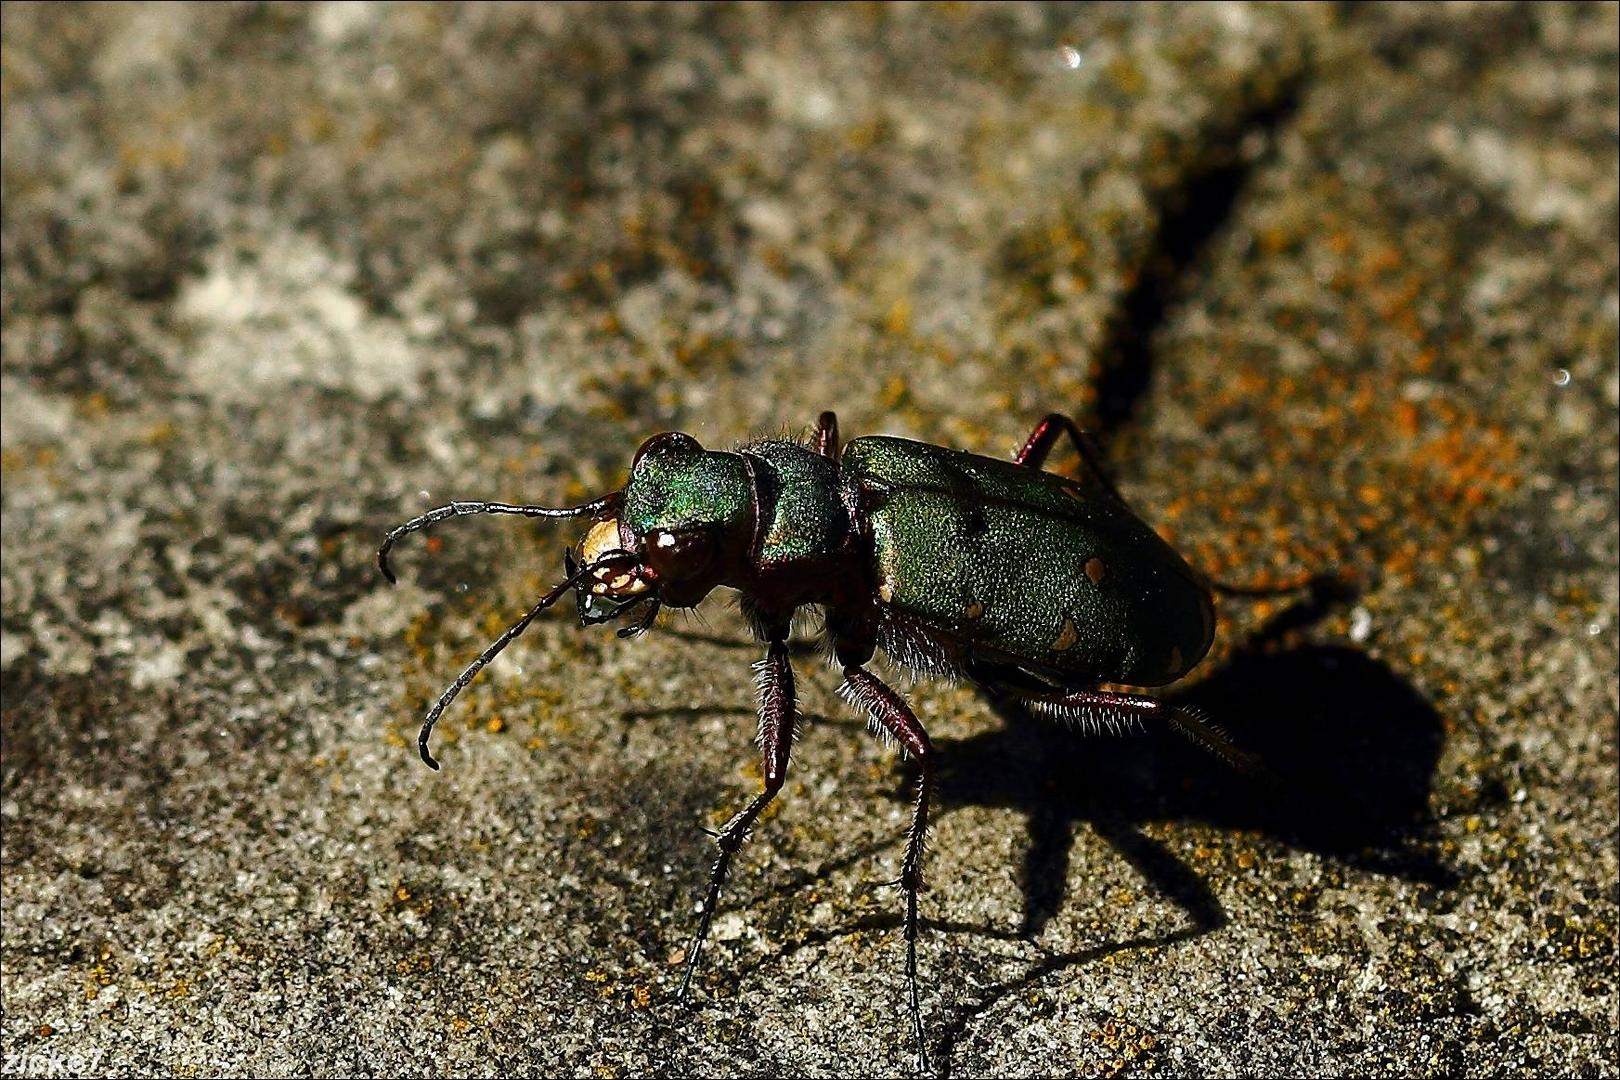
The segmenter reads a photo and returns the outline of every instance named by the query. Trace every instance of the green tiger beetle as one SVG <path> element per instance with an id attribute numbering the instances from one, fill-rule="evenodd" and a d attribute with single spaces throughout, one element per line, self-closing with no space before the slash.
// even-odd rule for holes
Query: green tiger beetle
<path id="1" fill-rule="evenodd" d="M 566 575 L 463 672 L 428 711 L 417 742 L 424 763 L 439 768 L 428 747 L 433 725 L 462 689 L 540 614 L 574 590 L 581 626 L 625 620 L 618 636 L 636 637 L 651 628 L 661 607 L 693 608 L 719 585 L 733 589 L 766 655 L 757 663 L 763 788 L 713 836 L 718 848 L 679 989 L 687 996 L 733 856 L 786 780 L 798 719 L 788 640 L 794 613 L 807 604 L 822 609 L 826 644 L 843 677 L 840 693 L 914 760 L 920 773 L 898 883 L 903 893 L 909 1016 L 921 1071 L 929 1071 L 917 974 L 918 890 L 936 766 L 929 736 L 901 695 L 867 669 L 876 649 L 920 673 L 966 680 L 1056 718 L 1092 727 L 1162 723 L 1241 767 L 1253 761 L 1194 710 L 1101 686 L 1160 687 L 1184 677 L 1208 652 L 1215 633 L 1214 591 L 1249 592 L 1209 582 L 1126 505 L 1085 434 L 1061 413 L 1043 418 L 1011 462 L 894 437 L 864 436 L 840 446 L 835 414 L 824 412 L 808 442 L 760 440 L 732 452 L 709 451 L 684 432 L 654 435 L 638 449 L 624 488 L 570 509 L 482 502 L 452 502 L 389 531 L 378 553 L 379 568 L 391 583 L 388 552 L 401 537 L 451 517 L 484 514 L 595 519 L 579 544 L 565 554 Z M 1066 433 L 1087 467 L 1081 480 L 1043 470 L 1047 456 Z"/>

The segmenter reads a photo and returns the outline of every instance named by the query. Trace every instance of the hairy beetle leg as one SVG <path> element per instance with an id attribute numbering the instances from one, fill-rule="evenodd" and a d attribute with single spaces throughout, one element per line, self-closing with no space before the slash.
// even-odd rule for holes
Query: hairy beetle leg
<path id="1" fill-rule="evenodd" d="M 710 832 L 719 850 L 701 908 L 699 925 L 688 951 L 678 994 L 681 999 L 686 999 L 732 859 L 743 844 L 759 815 L 776 796 L 785 782 L 797 719 L 795 686 L 785 637 L 771 641 L 766 656 L 756 666 L 760 700 L 759 741 L 764 778 L 762 790 L 718 832 Z"/>
<path id="2" fill-rule="evenodd" d="M 934 758 L 929 737 L 911 710 L 896 692 L 859 665 L 845 666 L 843 693 L 899 742 L 919 767 L 918 790 L 899 881 L 905 897 L 904 935 L 906 943 L 906 967 L 909 1007 L 919 1072 L 926 1075 L 931 1073 L 921 1016 L 917 964 L 917 941 L 919 929 L 918 894 L 921 883 L 921 865 L 927 830 L 929 807 L 933 791 Z"/>
<path id="3" fill-rule="evenodd" d="M 1101 690 L 1095 691 L 1074 691 L 1059 695 L 1019 695 L 1041 713 L 1082 724 L 1117 728 L 1121 721 L 1158 721 L 1220 759 L 1236 771 L 1272 784 L 1279 783 L 1278 778 L 1263 765 L 1258 756 L 1239 748 L 1223 730 L 1195 708 L 1168 704 L 1154 698 Z"/>

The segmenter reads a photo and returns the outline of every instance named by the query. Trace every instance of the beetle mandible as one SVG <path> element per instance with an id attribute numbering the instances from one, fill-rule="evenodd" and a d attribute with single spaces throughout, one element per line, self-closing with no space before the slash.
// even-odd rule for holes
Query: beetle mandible
<path id="1" fill-rule="evenodd" d="M 876 650 L 923 674 L 959 678 L 1028 703 L 1038 712 L 1092 726 L 1161 722 L 1239 766 L 1252 761 L 1194 710 L 1100 687 L 1102 683 L 1151 688 L 1177 681 L 1203 658 L 1215 637 L 1213 586 L 1126 506 L 1085 434 L 1066 415 L 1048 414 L 1010 462 L 895 437 L 863 436 L 840 447 L 836 415 L 824 411 L 808 444 L 778 439 L 750 443 L 733 452 L 708 451 L 684 432 L 654 435 L 637 450 L 625 488 L 571 509 L 483 502 L 452 502 L 387 532 L 377 562 L 390 583 L 389 551 L 401 537 L 450 517 L 483 514 L 595 519 L 579 544 L 565 554 L 566 576 L 460 674 L 428 712 L 417 740 L 423 761 L 437 770 L 428 742 L 436 721 L 461 690 L 541 613 L 574 590 L 581 626 L 626 619 L 620 637 L 638 636 L 651 628 L 661 607 L 692 608 L 720 585 L 738 592 L 744 617 L 766 649 L 758 669 L 762 789 L 714 835 L 718 850 L 684 967 L 679 995 L 687 995 L 731 862 L 753 825 L 785 783 L 798 716 L 787 642 L 794 613 L 806 605 L 822 609 L 827 646 L 844 679 L 839 692 L 913 758 L 920 774 L 901 866 L 909 1014 L 920 1069 L 928 1069 L 917 976 L 918 890 L 936 766 L 929 736 L 903 698 L 867 668 Z M 1047 455 L 1066 433 L 1087 468 L 1078 481 L 1043 469 Z"/>

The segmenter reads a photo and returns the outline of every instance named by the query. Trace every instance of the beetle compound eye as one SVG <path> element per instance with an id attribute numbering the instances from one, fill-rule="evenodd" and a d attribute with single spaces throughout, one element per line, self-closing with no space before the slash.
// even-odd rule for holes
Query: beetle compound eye
<path id="1" fill-rule="evenodd" d="M 679 432 L 666 432 L 649 438 L 640 447 L 633 458 L 631 467 L 632 472 L 643 458 L 649 455 L 675 451 L 689 453 L 700 452 L 703 448 L 692 436 Z"/>
<path id="2" fill-rule="evenodd" d="M 688 580 L 698 576 L 708 567 L 714 556 L 714 543 L 706 531 L 697 529 L 675 531 L 655 529 L 647 535 L 644 550 L 644 559 L 660 578 L 677 581 Z"/>

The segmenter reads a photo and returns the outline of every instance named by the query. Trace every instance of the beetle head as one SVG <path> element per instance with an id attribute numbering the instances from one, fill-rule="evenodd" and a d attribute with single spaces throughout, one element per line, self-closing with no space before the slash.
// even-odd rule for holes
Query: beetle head
<path id="1" fill-rule="evenodd" d="M 690 436 L 676 431 L 650 437 L 637 452 L 617 516 L 596 523 L 569 558 L 593 564 L 615 550 L 636 555 L 636 561 L 615 560 L 579 580 L 577 593 L 581 624 L 604 623 L 627 613 L 631 607 L 647 602 L 680 607 L 696 606 L 715 586 L 726 583 L 745 559 L 753 538 L 755 513 L 752 475 L 740 455 L 706 451 Z"/>

